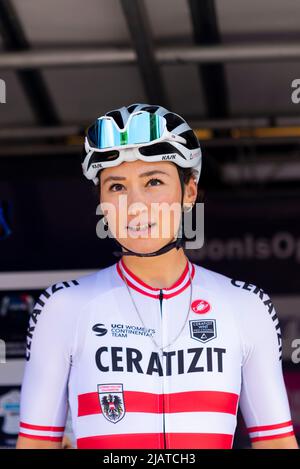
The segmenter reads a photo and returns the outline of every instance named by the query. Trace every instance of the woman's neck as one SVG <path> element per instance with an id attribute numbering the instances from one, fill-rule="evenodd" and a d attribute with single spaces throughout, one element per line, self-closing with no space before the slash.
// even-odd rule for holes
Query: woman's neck
<path id="1" fill-rule="evenodd" d="M 130 270 L 138 277 L 153 288 L 169 288 L 179 279 L 185 268 L 188 260 L 182 248 L 178 250 L 174 248 L 167 252 L 161 255 L 152 257 L 124 256 L 121 258 L 126 266 Z"/>

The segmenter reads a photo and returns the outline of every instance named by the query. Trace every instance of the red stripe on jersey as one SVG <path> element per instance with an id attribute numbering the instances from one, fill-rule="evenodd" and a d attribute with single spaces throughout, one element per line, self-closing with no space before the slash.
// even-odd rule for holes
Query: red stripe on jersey
<path id="1" fill-rule="evenodd" d="M 80 438 L 77 441 L 77 445 L 78 449 L 127 449 L 155 449 L 164 448 L 164 433 L 145 433 L 143 434 L 123 434 L 99 436 Z M 166 433 L 165 436 L 167 448 L 186 449 L 231 449 L 233 437 L 233 435 L 226 434 L 202 433 Z"/>
<path id="2" fill-rule="evenodd" d="M 250 438 L 252 443 L 253 442 L 264 440 L 268 440 L 272 439 L 288 437 L 289 436 L 293 436 L 294 434 L 294 432 L 292 431 L 290 432 L 279 434 L 269 436 L 265 436 Z"/>
<path id="3" fill-rule="evenodd" d="M 159 298 L 159 293 L 150 293 L 142 289 L 144 286 L 150 289 L 154 292 L 159 292 L 160 290 L 159 288 L 155 288 L 151 287 L 151 288 L 145 284 L 143 286 L 143 282 L 136 280 L 141 286 L 140 288 L 131 282 L 129 278 L 124 274 L 122 272 L 119 263 L 116 264 L 117 271 L 119 275 L 123 281 L 123 275 L 125 275 L 127 284 L 132 288 L 141 293 L 147 296 L 154 298 Z M 185 284 L 181 288 L 174 292 L 170 293 L 163 293 L 163 298 L 168 299 L 177 295 L 187 288 L 190 283 L 190 279 L 188 278 Z M 193 280 L 195 273 L 195 268 L 192 263 L 191 273 L 191 277 Z M 183 282 L 178 280 L 174 285 L 178 286 Z M 164 288 L 163 290 L 171 290 L 175 287 Z M 136 277 L 131 273 L 132 278 Z M 188 264 L 185 268 L 187 269 Z"/>
<path id="4" fill-rule="evenodd" d="M 175 296 L 179 294 L 184 290 L 187 288 L 190 283 L 190 279 L 189 278 L 183 287 L 176 291 L 176 292 L 168 294 L 163 294 L 163 298 L 166 299 L 168 299 Z M 193 264 L 192 267 L 191 276 L 192 280 L 193 280 L 195 272 L 195 268 Z"/>
<path id="5" fill-rule="evenodd" d="M 159 292 L 160 289 L 151 286 L 146 283 L 134 274 L 125 264 L 123 258 L 121 258 L 120 262 L 126 273 L 131 276 L 134 280 L 142 286 L 146 288 L 154 291 Z M 175 288 L 180 285 L 183 281 L 188 271 L 188 262 L 186 262 L 186 265 L 183 272 L 180 276 L 178 280 L 170 287 L 166 288 L 163 289 L 165 290 L 170 290 Z"/>
<path id="6" fill-rule="evenodd" d="M 214 391 L 191 391 L 166 394 L 157 394 L 142 392 L 128 391 L 124 391 L 124 399 L 126 412 L 163 413 L 163 399 L 164 395 L 165 413 L 186 412 L 214 412 L 227 413 L 236 415 L 238 400 L 238 395 L 233 393 Z M 102 413 L 101 409 L 98 392 L 83 394 L 78 396 L 78 416 L 82 416 Z"/>
<path id="7" fill-rule="evenodd" d="M 19 431 L 19 436 L 25 437 L 30 439 L 45 440 L 57 442 L 61 442 L 62 441 L 62 437 L 58 437 L 44 436 L 31 435 L 20 432 Z"/>
<path id="8" fill-rule="evenodd" d="M 20 426 L 24 428 L 35 430 L 43 431 L 47 431 L 60 432 L 64 431 L 64 427 L 49 426 L 45 426 L 33 425 L 22 422 L 20 422 Z"/>
<path id="9" fill-rule="evenodd" d="M 171 290 L 179 286 L 183 281 L 185 277 L 188 273 L 188 262 L 186 262 L 186 265 L 183 272 L 179 278 L 172 286 L 164 288 L 165 291 Z M 192 268 L 194 267 L 192 264 Z"/>
<path id="10" fill-rule="evenodd" d="M 272 425 L 262 426 L 250 427 L 247 429 L 250 434 L 250 432 L 265 431 L 277 429 L 288 426 L 292 425 L 292 421 L 291 420 L 283 423 Z"/>
<path id="11" fill-rule="evenodd" d="M 151 294 L 147 292 L 146 291 L 139 288 L 135 285 L 125 276 L 126 277 L 126 281 L 129 286 L 139 292 L 147 296 L 154 298 L 159 298 L 159 294 Z M 116 265 L 118 273 L 122 279 L 124 281 L 122 272 L 119 266 L 119 264 Z"/>

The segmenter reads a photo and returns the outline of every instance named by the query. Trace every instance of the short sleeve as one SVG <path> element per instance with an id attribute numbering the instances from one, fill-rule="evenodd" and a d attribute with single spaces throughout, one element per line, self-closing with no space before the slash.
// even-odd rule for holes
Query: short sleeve
<path id="1" fill-rule="evenodd" d="M 241 308 L 240 315 L 242 319 L 242 335 L 244 339 L 244 356 L 242 366 L 242 386 L 240 400 L 240 407 L 252 442 L 294 435 L 286 389 L 283 377 L 281 356 L 282 346 L 280 324 L 273 304 L 268 294 L 256 287 L 253 291 L 245 293 L 249 298 Z"/>
<path id="2" fill-rule="evenodd" d="M 31 314 L 27 334 L 27 351 L 25 368 L 21 391 L 20 418 L 20 426 L 19 435 L 30 438 L 61 442 L 65 425 L 67 409 L 67 394 L 68 378 L 71 364 L 72 336 L 72 321 L 70 321 L 70 303 L 63 288 L 52 286 L 45 290 L 38 299 Z"/>

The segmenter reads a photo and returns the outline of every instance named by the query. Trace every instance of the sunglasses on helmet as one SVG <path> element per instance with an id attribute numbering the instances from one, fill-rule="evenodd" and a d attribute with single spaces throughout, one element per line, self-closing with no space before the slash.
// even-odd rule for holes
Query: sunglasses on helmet
<path id="1" fill-rule="evenodd" d="M 108 162 L 117 159 L 120 153 L 116 150 L 121 150 L 127 147 L 133 147 L 142 146 L 162 141 L 174 141 L 186 143 L 185 139 L 168 131 L 166 119 L 162 116 L 144 111 L 139 111 L 131 114 L 124 128 L 119 127 L 112 116 L 100 116 L 87 130 L 85 142 L 85 149 L 87 153 L 91 151 L 97 152 L 97 162 Z"/>

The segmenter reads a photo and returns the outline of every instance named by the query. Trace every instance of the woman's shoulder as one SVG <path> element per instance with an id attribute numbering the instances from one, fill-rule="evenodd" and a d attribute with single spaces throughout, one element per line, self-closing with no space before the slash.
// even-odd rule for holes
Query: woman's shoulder
<path id="1" fill-rule="evenodd" d="M 222 289 L 222 293 L 230 298 L 244 301 L 248 301 L 252 298 L 264 301 L 268 296 L 264 289 L 257 285 L 256 283 L 247 281 L 236 276 L 227 275 L 204 267 L 199 265 L 193 264 L 195 267 L 195 280 L 197 284 L 203 286 L 203 288 L 220 293 Z"/>
<path id="2" fill-rule="evenodd" d="M 50 285 L 40 293 L 40 295 L 35 304 L 34 311 L 44 310 L 63 311 L 72 311 L 74 314 L 97 296 L 111 288 L 110 275 L 112 266 L 110 266 L 99 270 L 91 271 L 86 271 L 81 275 L 78 271 L 73 274 L 69 273 L 59 281 Z"/>
<path id="3" fill-rule="evenodd" d="M 80 318 L 85 316 L 81 314 L 97 296 L 107 289 L 109 274 L 109 268 L 98 271 L 90 272 L 83 275 L 77 275 L 71 276 L 66 273 L 66 280 L 62 280 L 52 284 L 40 293 L 30 314 L 29 325 L 27 332 L 27 350 L 26 357 L 28 362 L 31 356 L 33 348 L 37 349 L 39 354 L 47 340 L 50 332 L 51 337 L 55 337 L 56 344 L 61 344 L 66 347 L 73 343 L 74 338 Z M 37 345 L 32 347 L 32 342 Z"/>
<path id="4" fill-rule="evenodd" d="M 200 266 L 195 266 L 197 285 L 205 290 L 210 301 L 215 301 L 223 307 L 224 309 L 232 314 L 243 332 L 243 336 L 250 336 L 252 341 L 257 327 L 261 328 L 267 336 L 279 334 L 279 322 L 274 305 L 268 293 L 260 286 L 255 283 L 239 279 L 235 276 L 225 275 Z"/>
<path id="5" fill-rule="evenodd" d="M 230 276 L 197 264 L 193 262 L 193 265 L 195 269 L 195 283 L 196 283 L 208 289 L 227 288 L 231 289 L 233 285 L 233 280 Z"/>

